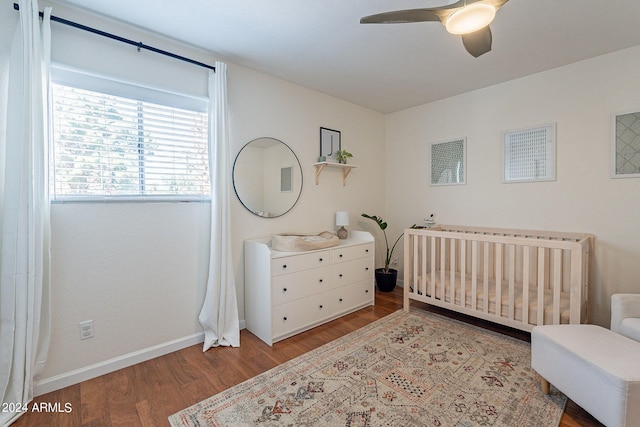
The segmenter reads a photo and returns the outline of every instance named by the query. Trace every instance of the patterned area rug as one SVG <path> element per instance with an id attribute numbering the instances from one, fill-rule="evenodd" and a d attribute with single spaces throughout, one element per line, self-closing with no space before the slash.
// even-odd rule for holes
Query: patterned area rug
<path id="1" fill-rule="evenodd" d="M 551 397 L 541 394 L 537 375 L 530 367 L 530 344 L 522 341 L 434 314 L 414 309 L 409 313 L 398 311 L 347 335 L 257 376 L 169 417 L 170 424 L 175 427 L 196 426 L 437 426 L 469 427 L 474 426 L 558 426 L 567 398 L 553 389 Z"/>

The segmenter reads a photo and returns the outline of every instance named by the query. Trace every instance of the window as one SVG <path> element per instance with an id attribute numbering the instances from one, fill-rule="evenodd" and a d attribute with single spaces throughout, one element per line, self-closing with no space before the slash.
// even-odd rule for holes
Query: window
<path id="1" fill-rule="evenodd" d="M 54 200 L 127 199 L 208 199 L 210 194 L 207 141 L 208 123 L 206 100 L 150 89 L 64 69 L 54 69 L 52 89 L 53 108 L 52 193 Z"/>

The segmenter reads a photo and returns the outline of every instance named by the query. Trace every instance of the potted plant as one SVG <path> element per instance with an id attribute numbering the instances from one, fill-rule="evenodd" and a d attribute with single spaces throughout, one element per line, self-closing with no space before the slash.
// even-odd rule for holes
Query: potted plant
<path id="1" fill-rule="evenodd" d="M 349 152 L 345 150 L 341 149 L 336 151 L 336 155 L 338 162 L 342 164 L 346 164 L 348 158 L 352 158 L 354 156 Z"/>
<path id="2" fill-rule="evenodd" d="M 383 232 L 386 246 L 386 251 L 385 264 L 384 268 L 379 268 L 375 269 L 375 273 L 376 283 L 379 290 L 385 292 L 390 292 L 395 288 L 397 279 L 397 270 L 389 268 L 392 258 L 393 251 L 400 240 L 403 236 L 403 233 L 399 236 L 390 248 L 386 233 L 386 229 L 388 225 L 381 217 L 364 213 L 362 213 L 361 216 L 374 221 Z"/>

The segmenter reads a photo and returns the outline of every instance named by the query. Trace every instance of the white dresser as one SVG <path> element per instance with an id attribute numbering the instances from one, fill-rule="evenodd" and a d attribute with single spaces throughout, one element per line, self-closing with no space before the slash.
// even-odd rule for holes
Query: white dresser
<path id="1" fill-rule="evenodd" d="M 245 240 L 245 327 L 269 345 L 366 306 L 374 304 L 374 238 L 367 232 L 349 230 L 349 239 L 341 240 L 339 245 L 328 249 L 302 252 L 281 252 L 272 250 L 269 238 Z"/>

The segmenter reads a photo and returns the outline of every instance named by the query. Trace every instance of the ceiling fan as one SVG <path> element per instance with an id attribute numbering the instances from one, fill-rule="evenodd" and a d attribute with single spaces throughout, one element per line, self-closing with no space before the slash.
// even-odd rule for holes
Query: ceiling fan
<path id="1" fill-rule="evenodd" d="M 361 24 L 379 23 L 380 24 L 440 21 L 450 33 L 462 36 L 463 45 L 468 52 L 476 58 L 491 50 L 492 42 L 492 35 L 489 25 L 493 20 L 498 9 L 509 0 L 460 0 L 448 5 L 439 7 L 403 10 L 392 11 L 363 17 L 360 21 Z"/>

